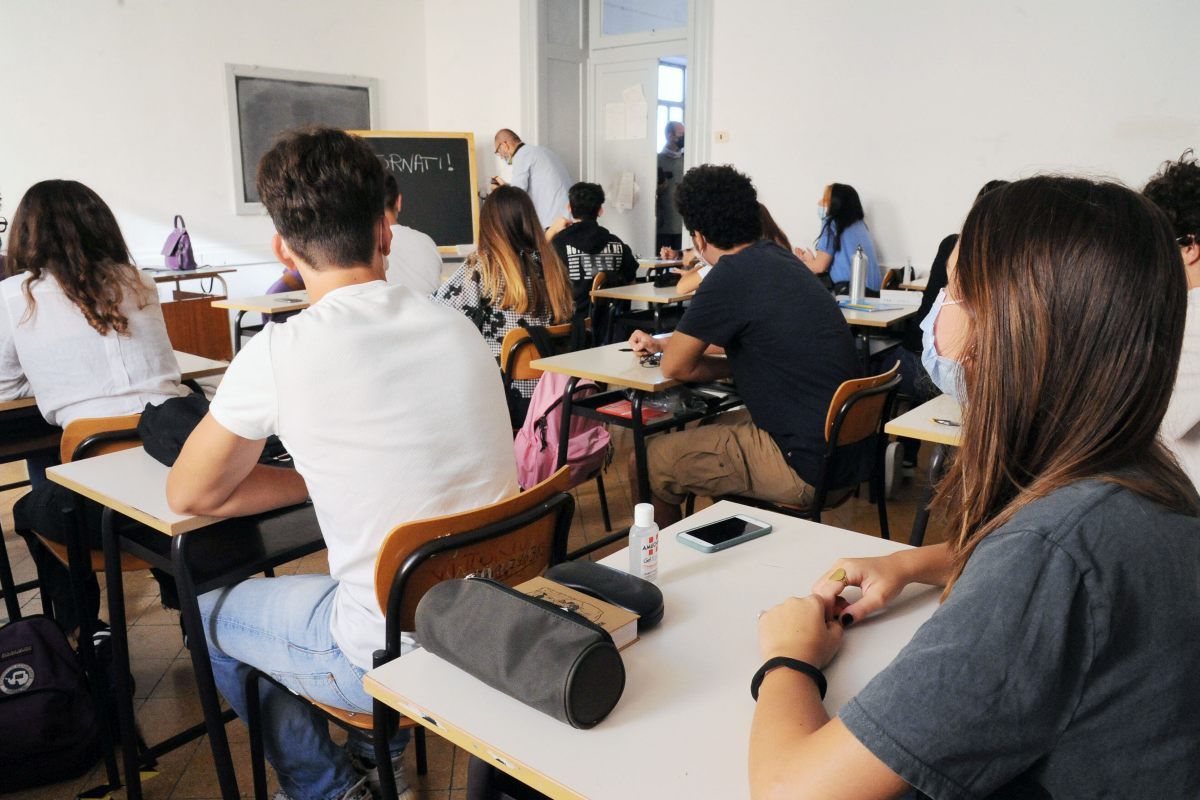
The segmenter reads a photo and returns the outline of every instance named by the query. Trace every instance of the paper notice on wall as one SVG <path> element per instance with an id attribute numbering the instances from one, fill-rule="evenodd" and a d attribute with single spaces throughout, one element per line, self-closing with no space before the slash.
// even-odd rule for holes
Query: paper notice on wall
<path id="1" fill-rule="evenodd" d="M 618 182 L 614 205 L 617 210 L 621 212 L 631 210 L 634 204 L 635 186 L 635 177 L 632 171 L 621 172 Z"/>
<path id="2" fill-rule="evenodd" d="M 643 100 L 631 103 L 625 103 L 625 138 L 636 140 L 646 139 L 647 133 L 647 104 Z"/>
<path id="3" fill-rule="evenodd" d="M 622 140 L 626 138 L 626 107 L 624 103 L 608 103 L 605 107 L 605 139 L 609 141 Z"/>
<path id="4" fill-rule="evenodd" d="M 628 87 L 622 91 L 622 98 L 624 103 L 628 105 L 640 102 L 644 103 L 646 99 L 640 83 L 635 85 Z"/>

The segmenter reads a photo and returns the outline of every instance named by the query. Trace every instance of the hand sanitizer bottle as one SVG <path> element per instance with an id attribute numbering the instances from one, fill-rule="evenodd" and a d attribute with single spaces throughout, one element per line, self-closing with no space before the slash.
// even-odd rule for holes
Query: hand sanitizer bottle
<path id="1" fill-rule="evenodd" d="M 654 509 L 652 504 L 640 503 L 634 507 L 634 524 L 629 531 L 629 554 L 630 562 L 629 573 L 652 582 L 656 581 L 658 569 L 659 529 L 654 520 Z"/>

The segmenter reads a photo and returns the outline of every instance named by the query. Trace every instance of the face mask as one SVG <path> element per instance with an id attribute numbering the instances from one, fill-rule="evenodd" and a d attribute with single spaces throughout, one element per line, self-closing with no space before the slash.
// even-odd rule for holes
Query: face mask
<path id="1" fill-rule="evenodd" d="M 922 364 L 935 386 L 944 393 L 953 397 L 961 404 L 964 399 L 961 364 L 953 359 L 940 355 L 937 350 L 934 331 L 936 320 L 943 305 L 957 305 L 957 301 L 945 302 L 945 289 L 939 292 L 928 314 L 920 324 L 922 332 Z"/>
<path id="2" fill-rule="evenodd" d="M 827 207 L 822 205 L 818 205 L 817 211 L 819 220 L 824 221 L 827 216 Z"/>
<path id="3" fill-rule="evenodd" d="M 679 149 L 683 149 L 685 140 L 683 136 L 680 136 L 677 143 L 677 148 Z"/>

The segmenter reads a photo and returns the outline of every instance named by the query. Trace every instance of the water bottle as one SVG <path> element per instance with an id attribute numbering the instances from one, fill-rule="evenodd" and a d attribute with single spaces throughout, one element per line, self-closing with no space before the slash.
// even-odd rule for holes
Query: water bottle
<path id="1" fill-rule="evenodd" d="M 907 258 L 903 278 L 904 278 L 903 282 L 910 283 L 915 280 L 915 270 L 911 262 L 911 256 Z"/>
<path id="2" fill-rule="evenodd" d="M 860 244 L 856 249 L 852 259 L 850 279 L 849 299 L 851 303 L 861 303 L 865 298 L 866 279 L 868 266 L 868 260 L 863 248 Z"/>
<path id="3" fill-rule="evenodd" d="M 629 531 L 629 573 L 637 577 L 653 582 L 657 579 L 658 565 L 659 529 L 654 520 L 654 506 L 648 503 L 638 503 L 634 510 L 634 524 Z"/>

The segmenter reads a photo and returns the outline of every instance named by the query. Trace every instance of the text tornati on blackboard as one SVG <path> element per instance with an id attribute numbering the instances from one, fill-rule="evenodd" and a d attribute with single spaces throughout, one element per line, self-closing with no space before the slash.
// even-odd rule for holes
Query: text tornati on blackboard
<path id="1" fill-rule="evenodd" d="M 454 171 L 453 161 L 448 153 L 441 156 L 411 155 L 407 157 L 397 153 L 388 153 L 386 154 L 377 154 L 385 169 L 396 172 L 418 174 L 433 171 Z"/>

